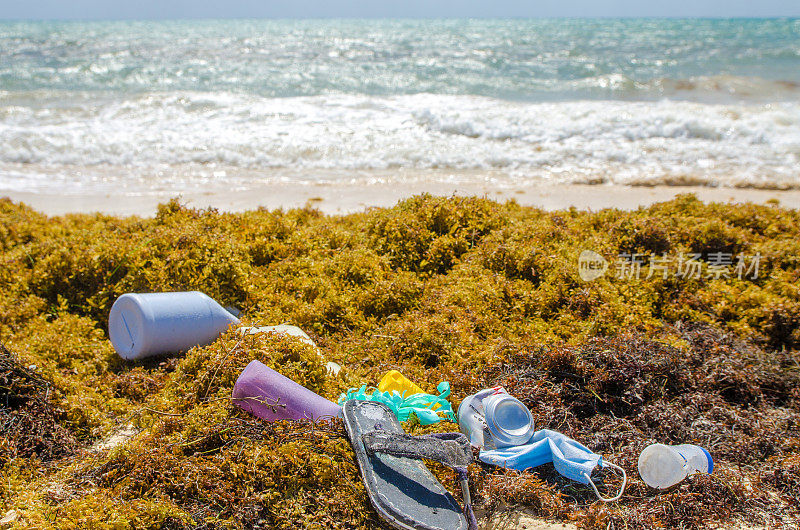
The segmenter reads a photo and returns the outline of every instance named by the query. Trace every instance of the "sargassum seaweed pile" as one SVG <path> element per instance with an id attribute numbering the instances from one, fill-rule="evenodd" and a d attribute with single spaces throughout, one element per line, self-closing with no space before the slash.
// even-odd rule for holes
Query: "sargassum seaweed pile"
<path id="1" fill-rule="evenodd" d="M 482 199 L 422 195 L 394 206 L 346 216 L 325 216 L 313 208 L 235 213 L 191 209 L 174 200 L 161 206 L 154 218 L 71 215 L 51 218 L 8 200 L 0 200 L 0 516 L 23 528 L 380 528 L 381 522 L 371 509 L 341 422 L 262 422 L 231 405 L 230 394 L 237 375 L 254 358 L 332 400 L 353 385 L 375 384 L 387 370 L 398 369 L 429 392 L 442 380 L 451 382 L 453 405 L 480 388 L 500 384 L 531 408 L 537 427 L 559 430 L 627 469 L 630 484 L 622 501 L 603 505 L 586 486 L 561 479 L 549 465 L 522 474 L 475 463 L 470 468 L 472 497 L 480 514 L 523 512 L 588 528 L 725 527 L 733 524 L 790 528 L 800 526 L 800 213 L 777 205 L 705 204 L 690 195 L 634 211 L 546 211 Z M 248 325 L 291 323 L 309 332 L 326 358 L 344 366 L 339 376 L 328 375 L 315 350 L 294 338 L 226 333 L 209 346 L 133 364 L 118 358 L 106 336 L 110 305 L 124 292 L 200 290 L 224 304 L 240 308 Z M 652 442 L 701 444 L 716 457 L 713 475 L 696 475 L 664 493 L 650 489 L 637 477 L 636 460 L 641 449 Z M 578 260 L 584 249 L 608 259 L 608 271 L 590 282 L 580 278 Z M 404 425 L 409 433 L 458 430 L 449 422 L 423 427 L 412 419 Z M 459 499 L 455 477 L 431 462 L 429 466 Z M 672 272 L 691 261 L 705 264 L 701 274 Z M 620 485 L 616 475 L 600 475 L 607 493 Z M 747 270 L 736 269 L 739 256 L 747 257 Z"/>

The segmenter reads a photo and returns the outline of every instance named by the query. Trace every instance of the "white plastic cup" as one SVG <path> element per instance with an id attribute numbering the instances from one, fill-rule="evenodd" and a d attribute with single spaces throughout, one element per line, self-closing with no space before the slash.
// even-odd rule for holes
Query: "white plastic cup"
<path id="1" fill-rule="evenodd" d="M 300 338 L 300 340 L 314 347 L 322 360 L 326 363 L 326 370 L 333 375 L 338 375 L 341 369 L 340 365 L 332 361 L 326 361 L 312 339 L 299 327 L 291 325 L 282 324 L 281 325 L 256 327 L 241 327 L 239 333 L 250 335 L 260 333 L 279 333 Z"/>
<path id="2" fill-rule="evenodd" d="M 109 337 L 117 353 L 124 359 L 135 360 L 166 353 L 185 351 L 195 346 L 210 344 L 225 330 L 232 324 L 238 324 L 239 320 L 207 295 L 197 291 L 187 292 L 147 293 L 128 293 L 119 297 L 112 306 L 109 317 Z"/>
<path id="3" fill-rule="evenodd" d="M 714 465 L 712 457 L 707 450 L 699 446 L 688 444 L 677 445 L 651 444 L 643 450 L 638 460 L 638 470 L 643 481 L 651 487 L 658 489 L 666 489 L 679 483 L 688 476 L 697 473 L 712 473 Z"/>
<path id="4" fill-rule="evenodd" d="M 503 388 L 499 386 L 483 390 L 464 399 L 461 403 L 458 410 L 458 418 L 460 430 L 469 438 L 471 444 L 475 447 L 489 450 L 498 448 L 522 445 L 529 441 L 534 432 L 534 425 L 532 416 L 527 407 L 518 400 L 507 393 Z"/>

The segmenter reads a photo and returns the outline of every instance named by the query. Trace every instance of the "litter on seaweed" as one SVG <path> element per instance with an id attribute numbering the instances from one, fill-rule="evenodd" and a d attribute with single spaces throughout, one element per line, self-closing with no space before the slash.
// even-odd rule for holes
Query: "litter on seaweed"
<path id="1" fill-rule="evenodd" d="M 351 399 L 345 403 L 343 409 L 344 422 L 354 450 L 362 479 L 373 507 L 386 522 L 399 529 L 434 530 L 478 530 L 470 499 L 467 468 L 473 457 L 467 439 L 460 433 L 434 434 L 415 437 L 406 435 L 393 411 L 383 403 Z M 422 458 L 436 461 L 455 470 L 462 487 L 464 502 L 463 514 L 456 501 L 422 462 Z"/>
<path id="2" fill-rule="evenodd" d="M 396 390 L 383 392 L 376 388 L 371 388 L 371 393 L 365 384 L 359 388 L 350 388 L 347 392 L 340 395 L 338 402 L 341 406 L 348 400 L 356 400 L 380 402 L 388 406 L 395 414 L 400 421 L 407 421 L 413 414 L 422 425 L 428 425 L 440 422 L 444 419 L 454 421 L 455 417 L 450 404 L 447 398 L 450 394 L 450 387 L 448 382 L 441 382 L 437 387 L 438 395 L 419 393 L 408 395 L 405 392 L 401 393 Z"/>
<path id="3" fill-rule="evenodd" d="M 12 371 L 28 370 L 42 385 L 26 395 L 48 396 L 52 421 L 75 436 L 78 446 L 62 447 L 63 431 L 42 438 L 58 443 L 57 452 L 29 451 L 10 458 L 0 472 L 0 514 L 14 509 L 25 527 L 106 528 L 109 521 L 152 528 L 376 528 L 381 524 L 369 503 L 342 421 L 261 421 L 230 402 L 235 380 L 254 358 L 330 401 L 365 381 L 377 381 L 394 367 L 414 381 L 450 381 L 453 404 L 490 385 L 501 385 L 530 409 L 537 427 L 561 432 L 630 472 L 625 496 L 614 504 L 600 504 L 591 489 L 561 476 L 550 463 L 525 473 L 483 464 L 469 467 L 471 495 L 476 510 L 503 518 L 503 511 L 520 509 L 537 516 L 573 522 L 588 530 L 674 528 L 797 527 L 800 520 L 800 305 L 798 271 L 800 212 L 776 205 L 708 204 L 685 195 L 637 211 L 546 211 L 474 198 L 418 196 L 391 207 L 345 216 L 325 216 L 311 208 L 233 213 L 188 208 L 173 200 L 151 218 L 80 215 L 52 217 L 0 198 L 0 338 L 18 357 Z M 211 344 L 157 360 L 122 362 L 105 333 L 109 309 L 122 293 L 198 290 L 242 309 L 250 322 L 293 322 L 309 333 L 331 359 L 349 363 L 340 376 L 330 377 L 314 348 L 288 335 L 224 333 Z M 645 260 L 640 278 L 618 279 L 613 272 L 588 283 L 576 274 L 579 250 L 590 247 L 612 261 L 618 254 L 760 253 L 764 258 L 758 280 L 648 276 Z M 700 444 L 715 457 L 714 474 L 695 473 L 666 491 L 649 488 L 635 472 L 640 451 L 655 442 Z M 126 427 L 129 417 L 139 434 L 115 450 L 83 451 Z M 620 484 L 612 470 L 596 469 L 592 476 L 604 497 Z M 450 471 L 430 462 L 429 469 L 456 498 L 460 487 Z M 454 430 L 448 421 L 425 426 L 410 421 L 403 428 L 412 435 Z M 12 454 L 14 421 L 0 438 L 0 458 Z"/>
<path id="4" fill-rule="evenodd" d="M 243 334 L 274 333 L 287 335 L 297 337 L 314 348 L 319 354 L 321 359 L 324 359 L 316 344 L 313 341 L 302 329 L 296 326 L 281 324 L 282 325 L 253 327 L 243 327 L 239 328 L 239 332 Z M 326 361 L 326 368 L 331 375 L 336 375 L 341 371 L 341 367 L 338 363 L 331 361 Z"/>
<path id="5" fill-rule="evenodd" d="M 545 429 L 534 432 L 534 422 L 531 412 L 525 405 L 498 386 L 486 389 L 467 397 L 459 407 L 459 424 L 463 433 L 469 436 L 472 444 L 480 448 L 480 461 L 507 469 L 523 471 L 551 462 L 559 474 L 571 480 L 591 486 L 598 499 L 608 502 L 620 499 L 624 491 L 627 479 L 625 471 L 620 467 L 605 461 L 586 447 L 559 432 Z M 592 472 L 597 466 L 614 468 L 623 476 L 622 485 L 616 496 L 609 498 L 602 497 L 591 479 Z"/>
<path id="6" fill-rule="evenodd" d="M 296 420 L 307 419 L 311 420 L 330 419 L 339 416 L 341 410 L 339 406 L 273 370 L 257 360 L 252 360 L 238 378 L 233 389 L 232 399 L 235 404 L 258 417 L 269 421 L 282 420 Z"/>
<path id="7" fill-rule="evenodd" d="M 481 461 L 508 469 L 523 471 L 541 466 L 547 463 L 552 463 L 558 473 L 567 479 L 591 486 L 598 499 L 607 502 L 619 500 L 623 495 L 627 479 L 625 470 L 619 466 L 603 460 L 602 456 L 596 454 L 586 447 L 559 432 L 543 429 L 534 433 L 529 443 L 480 452 Z M 622 476 L 622 484 L 617 494 L 609 499 L 600 494 L 591 478 L 591 474 L 597 466 L 615 468 Z"/>
<path id="8" fill-rule="evenodd" d="M 238 324 L 241 311 L 232 307 L 225 308 L 202 292 L 192 291 L 188 292 L 128 293 L 119 297 L 113 305 L 109 314 L 109 338 L 118 354 L 126 360 L 139 360 L 152 356 L 186 351 L 192 347 L 208 345 L 230 326 Z M 322 354 L 308 335 L 300 327 L 282 324 L 274 326 L 248 327 L 239 328 L 241 334 L 274 333 L 297 337 L 315 348 L 324 361 Z M 329 360 L 325 366 L 332 375 L 339 374 L 341 366 Z"/>
<path id="9" fill-rule="evenodd" d="M 136 360 L 155 355 L 185 351 L 195 346 L 209 344 L 231 325 L 239 323 L 239 319 L 205 294 L 197 291 L 190 292 L 128 293 L 120 296 L 113 305 L 109 314 L 109 338 L 120 356 L 128 360 Z"/>
<path id="10" fill-rule="evenodd" d="M 458 420 L 461 431 L 468 436 L 472 445 L 478 448 L 493 448 L 514 446 L 524 444 L 532 437 L 534 430 L 534 421 L 529 409 L 521 402 L 509 394 L 500 386 L 482 390 L 465 398 L 461 403 L 458 410 Z"/>
<path id="11" fill-rule="evenodd" d="M 400 372 L 396 370 L 390 370 L 379 380 L 378 389 L 382 392 L 393 392 L 395 391 L 406 397 L 416 394 L 424 394 L 425 392 L 416 384 L 407 378 Z"/>
<path id="12" fill-rule="evenodd" d="M 690 475 L 697 473 L 704 473 L 709 474 L 713 472 L 714 462 L 708 451 L 700 446 L 689 444 L 684 444 L 671 446 L 662 444 L 651 444 L 644 449 L 639 457 L 637 467 L 642 480 L 651 487 L 658 489 L 664 489 L 674 486 Z"/>

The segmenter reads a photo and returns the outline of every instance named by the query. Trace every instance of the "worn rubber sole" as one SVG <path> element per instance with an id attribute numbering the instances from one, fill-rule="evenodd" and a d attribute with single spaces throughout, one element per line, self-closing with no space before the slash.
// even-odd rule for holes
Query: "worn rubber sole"
<path id="1" fill-rule="evenodd" d="M 402 426 L 390 409 L 382 403 L 369 401 L 349 400 L 343 405 L 343 415 L 345 426 L 355 452 L 358 466 L 371 503 L 380 516 L 395 528 L 406 530 L 468 530 L 468 523 L 458 503 L 431 473 L 422 461 L 384 454 L 367 454 L 361 436 L 378 428 L 391 433 L 404 433 Z"/>

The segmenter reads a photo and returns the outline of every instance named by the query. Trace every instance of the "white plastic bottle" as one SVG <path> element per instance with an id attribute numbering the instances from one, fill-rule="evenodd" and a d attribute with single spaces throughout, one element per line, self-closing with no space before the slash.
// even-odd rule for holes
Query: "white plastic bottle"
<path id="1" fill-rule="evenodd" d="M 238 324 L 239 320 L 207 295 L 197 291 L 187 292 L 145 293 L 128 293 L 119 297 L 112 306 L 109 316 L 109 337 L 117 353 L 125 359 L 135 360 L 166 353 L 185 351 L 195 346 L 210 344 L 225 330 L 232 324 Z"/>
<path id="2" fill-rule="evenodd" d="M 652 444 L 643 450 L 638 460 L 638 470 L 643 481 L 651 487 L 659 489 L 666 489 L 679 483 L 688 476 L 695 473 L 712 473 L 714 465 L 712 457 L 705 448 L 689 444 L 676 445 Z"/>

